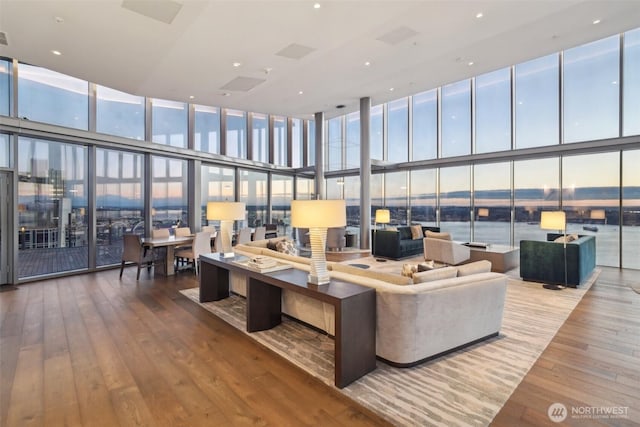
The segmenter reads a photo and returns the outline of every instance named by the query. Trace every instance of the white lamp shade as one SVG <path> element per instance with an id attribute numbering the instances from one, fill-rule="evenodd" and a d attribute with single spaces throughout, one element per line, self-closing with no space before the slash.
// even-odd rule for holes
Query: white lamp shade
<path id="1" fill-rule="evenodd" d="M 597 219 L 604 220 L 605 218 L 605 210 L 601 209 L 593 209 L 595 210 L 591 210 L 590 217 L 592 219 Z"/>
<path id="2" fill-rule="evenodd" d="M 557 230 L 565 230 L 565 226 L 566 218 L 564 211 L 542 211 L 541 214 L 541 221 L 540 226 L 542 229 Z"/>
<path id="3" fill-rule="evenodd" d="M 243 220 L 245 217 L 245 202 L 224 202 L 208 202 L 206 214 L 207 220 Z"/>
<path id="4" fill-rule="evenodd" d="M 346 204 L 344 200 L 293 200 L 291 204 L 291 226 L 296 227 L 309 228 L 316 227 L 320 228 L 339 227 L 346 225 Z"/>
<path id="5" fill-rule="evenodd" d="M 385 223 L 390 223 L 390 211 L 387 209 L 377 209 L 375 212 L 375 222 L 378 223 L 387 224 Z"/>

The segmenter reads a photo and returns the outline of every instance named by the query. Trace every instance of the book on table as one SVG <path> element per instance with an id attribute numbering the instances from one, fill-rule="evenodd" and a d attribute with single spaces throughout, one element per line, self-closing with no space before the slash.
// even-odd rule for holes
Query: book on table
<path id="1" fill-rule="evenodd" d="M 263 273 L 273 272 L 293 268 L 290 264 L 280 262 L 275 259 L 269 257 L 261 256 L 255 256 L 248 260 L 238 261 L 233 261 L 234 263 L 251 270 Z"/>

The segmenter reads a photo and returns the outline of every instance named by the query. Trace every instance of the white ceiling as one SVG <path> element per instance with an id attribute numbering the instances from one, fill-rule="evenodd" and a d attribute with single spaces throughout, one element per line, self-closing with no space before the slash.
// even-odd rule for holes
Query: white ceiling
<path id="1" fill-rule="evenodd" d="M 359 98 L 370 96 L 374 105 L 601 38 L 640 26 L 640 1 L 570 1 L 566 0 L 544 1 L 410 1 L 320 0 L 320 9 L 313 8 L 314 1 L 301 0 L 273 1 L 124 0 L 0 0 L 0 32 L 6 32 L 8 46 L 0 45 L 0 55 L 54 70 L 133 94 L 267 113 L 307 118 L 315 112 L 323 111 L 330 117 L 358 109 Z M 312 51 L 299 59 L 293 59 L 276 54 L 293 44 L 300 45 L 287 49 L 294 52 Z M 238 86 L 257 84 L 248 91 L 223 89 L 224 85 Z M 152 18 L 131 10 L 144 6 Z M 393 44 L 378 39 L 403 37 Z M 61 51 L 61 56 L 52 55 L 51 50 Z M 342 110 L 335 109 L 340 103 L 347 106 Z"/>

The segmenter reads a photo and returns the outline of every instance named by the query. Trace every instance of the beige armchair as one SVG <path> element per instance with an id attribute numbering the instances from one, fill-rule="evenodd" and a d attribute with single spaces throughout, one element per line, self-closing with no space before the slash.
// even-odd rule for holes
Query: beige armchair
<path id="1" fill-rule="evenodd" d="M 436 262 L 451 265 L 456 265 L 462 263 L 470 258 L 470 249 L 466 246 L 452 241 L 439 238 L 432 238 L 426 237 L 423 239 L 424 255 L 425 260 L 432 260 Z"/>

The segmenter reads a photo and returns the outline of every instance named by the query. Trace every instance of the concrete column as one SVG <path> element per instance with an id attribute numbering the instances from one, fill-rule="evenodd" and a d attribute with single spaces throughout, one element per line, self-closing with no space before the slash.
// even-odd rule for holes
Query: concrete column
<path id="1" fill-rule="evenodd" d="M 315 195 L 316 199 L 325 199 L 325 190 L 324 167 L 324 128 L 325 130 L 324 121 L 325 121 L 323 112 L 317 112 L 315 115 Z"/>
<path id="2" fill-rule="evenodd" d="M 370 133 L 370 119 L 371 101 L 369 97 L 360 98 L 360 179 L 361 183 L 360 188 L 360 249 L 370 249 L 371 200 L 370 193 L 371 178 Z"/>

